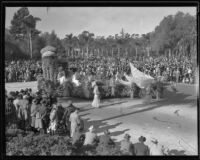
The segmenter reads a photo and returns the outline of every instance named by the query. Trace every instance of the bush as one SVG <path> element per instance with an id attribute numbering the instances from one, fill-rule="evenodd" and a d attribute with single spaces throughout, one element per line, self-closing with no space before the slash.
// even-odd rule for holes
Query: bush
<path id="1" fill-rule="evenodd" d="M 20 135 L 17 137 L 15 137 L 6 142 L 6 154 L 9 155 L 32 155 L 36 156 L 41 155 L 71 155 L 73 146 L 71 145 L 69 137 L 58 136 L 40 135 L 36 135 L 30 134 L 24 137 L 21 135 Z"/>
<path id="2" fill-rule="evenodd" d="M 125 97 L 129 97 L 130 95 L 130 90 L 131 92 L 130 87 L 124 85 L 119 83 L 118 82 L 115 86 L 115 97 L 120 98 Z"/>

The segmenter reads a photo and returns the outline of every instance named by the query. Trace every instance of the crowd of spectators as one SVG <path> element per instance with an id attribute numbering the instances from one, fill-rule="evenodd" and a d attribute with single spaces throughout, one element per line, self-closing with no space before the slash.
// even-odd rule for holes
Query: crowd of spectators
<path id="1" fill-rule="evenodd" d="M 37 91 L 36 93 L 33 93 L 32 90 L 27 88 L 27 89 L 14 92 L 12 90 L 8 95 L 6 92 L 6 105 L 5 109 L 6 121 L 6 136 L 16 136 L 19 134 L 30 131 L 36 135 L 41 134 L 59 135 L 71 137 L 70 138 L 72 146 L 76 148 L 87 147 L 95 149 L 100 150 L 100 152 L 106 155 L 109 147 L 112 147 L 117 145 L 111 137 L 111 133 L 107 130 L 105 130 L 103 135 L 97 136 L 94 126 L 90 126 L 89 128 L 84 128 L 84 122 L 79 114 L 79 108 L 74 106 L 71 100 L 69 101 L 67 106 L 62 106 L 58 99 L 45 93 L 41 91 Z M 143 135 L 138 138 L 138 142 L 132 143 L 130 139 L 132 137 L 128 134 L 125 134 L 124 138 L 119 144 L 121 155 L 163 155 L 167 154 L 166 148 L 160 145 L 157 140 L 151 140 L 152 143 L 150 147 L 145 143 L 146 139 Z"/>
<path id="2" fill-rule="evenodd" d="M 16 61 L 5 61 L 5 82 L 22 82 L 35 81 L 38 74 L 41 74 L 42 72 L 41 62 L 40 61 L 32 60 L 18 60 Z"/>
<path id="3" fill-rule="evenodd" d="M 73 72 L 77 71 L 81 76 L 90 75 L 94 75 L 98 79 L 106 79 L 108 80 L 112 78 L 120 78 L 124 79 L 124 73 L 129 74 L 131 72 L 129 64 L 131 61 L 135 67 L 141 71 L 155 78 L 156 77 L 161 76 L 165 77 L 166 81 L 174 82 L 179 83 L 194 83 L 195 78 L 195 69 L 194 65 L 191 60 L 186 57 L 181 57 L 181 59 L 175 58 L 169 58 L 161 56 L 162 57 L 151 57 L 140 59 L 140 61 L 134 61 L 134 59 L 120 58 L 111 58 L 113 57 L 107 58 L 106 57 L 83 59 L 74 59 L 69 61 L 69 69 L 73 70 Z M 17 61 L 5 61 L 5 82 L 23 82 L 32 81 L 36 80 L 37 75 L 42 73 L 41 61 L 27 60 L 21 60 Z"/>
<path id="4" fill-rule="evenodd" d="M 195 68 L 192 62 L 192 61 L 185 57 L 182 57 L 182 59 L 175 58 L 159 57 L 155 58 L 151 57 L 144 59 L 139 60 L 141 61 L 134 61 L 134 59 L 128 59 L 120 58 L 122 59 L 114 58 L 106 58 L 103 57 L 99 58 L 87 59 L 71 61 L 69 63 L 69 68 L 76 68 L 79 74 L 82 75 L 90 75 L 90 74 L 94 75 L 98 78 L 103 79 L 110 79 L 111 77 L 120 78 L 124 79 L 124 73 L 129 74 L 130 74 L 131 71 L 129 63 L 131 62 L 138 69 L 146 74 L 147 74 L 155 78 L 159 76 L 165 77 L 166 81 L 170 82 L 183 83 L 194 83 L 195 72 Z"/>

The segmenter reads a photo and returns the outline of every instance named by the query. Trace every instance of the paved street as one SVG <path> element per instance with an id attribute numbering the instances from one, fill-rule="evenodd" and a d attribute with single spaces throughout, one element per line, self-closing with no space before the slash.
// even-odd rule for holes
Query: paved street
<path id="1" fill-rule="evenodd" d="M 80 99 L 73 99 L 74 105 L 81 108 L 80 114 L 85 121 L 86 129 L 91 125 L 94 125 L 95 131 L 98 135 L 101 135 L 105 129 L 110 129 L 111 135 L 116 141 L 120 141 L 123 137 L 125 133 L 130 133 L 132 142 L 136 142 L 138 137 L 141 135 L 145 136 L 147 139 L 147 144 L 151 145 L 150 138 L 157 138 L 160 143 L 165 146 L 169 148 L 174 154 L 178 154 L 197 155 L 197 118 L 196 87 L 193 85 L 179 84 L 177 88 L 178 92 L 176 93 L 173 92 L 169 86 L 165 92 L 165 98 L 158 102 L 154 101 L 148 105 L 144 105 L 141 99 L 136 99 L 132 100 L 128 98 L 120 99 L 114 99 L 102 100 L 100 109 L 95 109 L 91 108 L 91 101 L 84 100 Z M 32 90 L 36 91 L 36 82 L 31 82 L 27 83 L 12 83 L 6 84 L 6 88 L 8 91 L 12 90 L 20 90 L 20 88 L 35 88 Z M 61 100 L 63 107 L 69 98 L 65 98 Z"/>

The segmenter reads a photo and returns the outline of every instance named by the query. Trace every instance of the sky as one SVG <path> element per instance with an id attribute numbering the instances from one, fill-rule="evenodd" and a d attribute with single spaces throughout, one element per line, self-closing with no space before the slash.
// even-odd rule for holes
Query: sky
<path id="1" fill-rule="evenodd" d="M 43 32 L 51 32 L 53 29 L 59 38 L 64 38 L 66 34 L 72 33 L 77 36 L 77 35 L 86 30 L 95 34 L 95 36 L 106 36 L 112 35 L 119 34 L 123 27 L 125 32 L 131 34 L 135 33 L 140 34 L 145 34 L 154 30 L 157 25 L 161 22 L 163 18 L 169 15 L 175 15 L 179 11 L 193 15 L 196 15 L 196 7 L 51 7 L 47 13 L 47 7 L 28 7 L 30 12 L 33 16 L 41 18 L 41 21 L 37 23 L 37 29 Z M 6 7 L 5 21 L 6 28 L 9 28 L 14 14 L 21 7 Z"/>

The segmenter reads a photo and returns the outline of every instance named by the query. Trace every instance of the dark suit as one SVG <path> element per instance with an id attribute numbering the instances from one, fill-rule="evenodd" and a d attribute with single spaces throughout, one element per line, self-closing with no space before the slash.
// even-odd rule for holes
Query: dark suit
<path id="1" fill-rule="evenodd" d="M 120 149 L 124 155 L 134 155 L 134 147 L 132 143 L 130 141 L 126 140 L 122 140 L 120 144 Z"/>
<path id="2" fill-rule="evenodd" d="M 74 112 L 76 109 L 76 107 L 72 105 L 71 105 L 66 108 L 62 118 L 62 120 L 68 128 L 69 129 L 70 128 L 70 124 L 69 120 L 70 114 Z"/>
<path id="3" fill-rule="evenodd" d="M 115 145 L 114 141 L 113 141 L 109 135 L 102 135 L 101 137 L 100 135 L 99 144 L 107 146 L 108 145 Z"/>
<path id="4" fill-rule="evenodd" d="M 134 146 L 134 151 L 135 155 L 150 155 L 149 147 L 143 143 L 137 142 L 139 143 L 135 143 Z"/>

